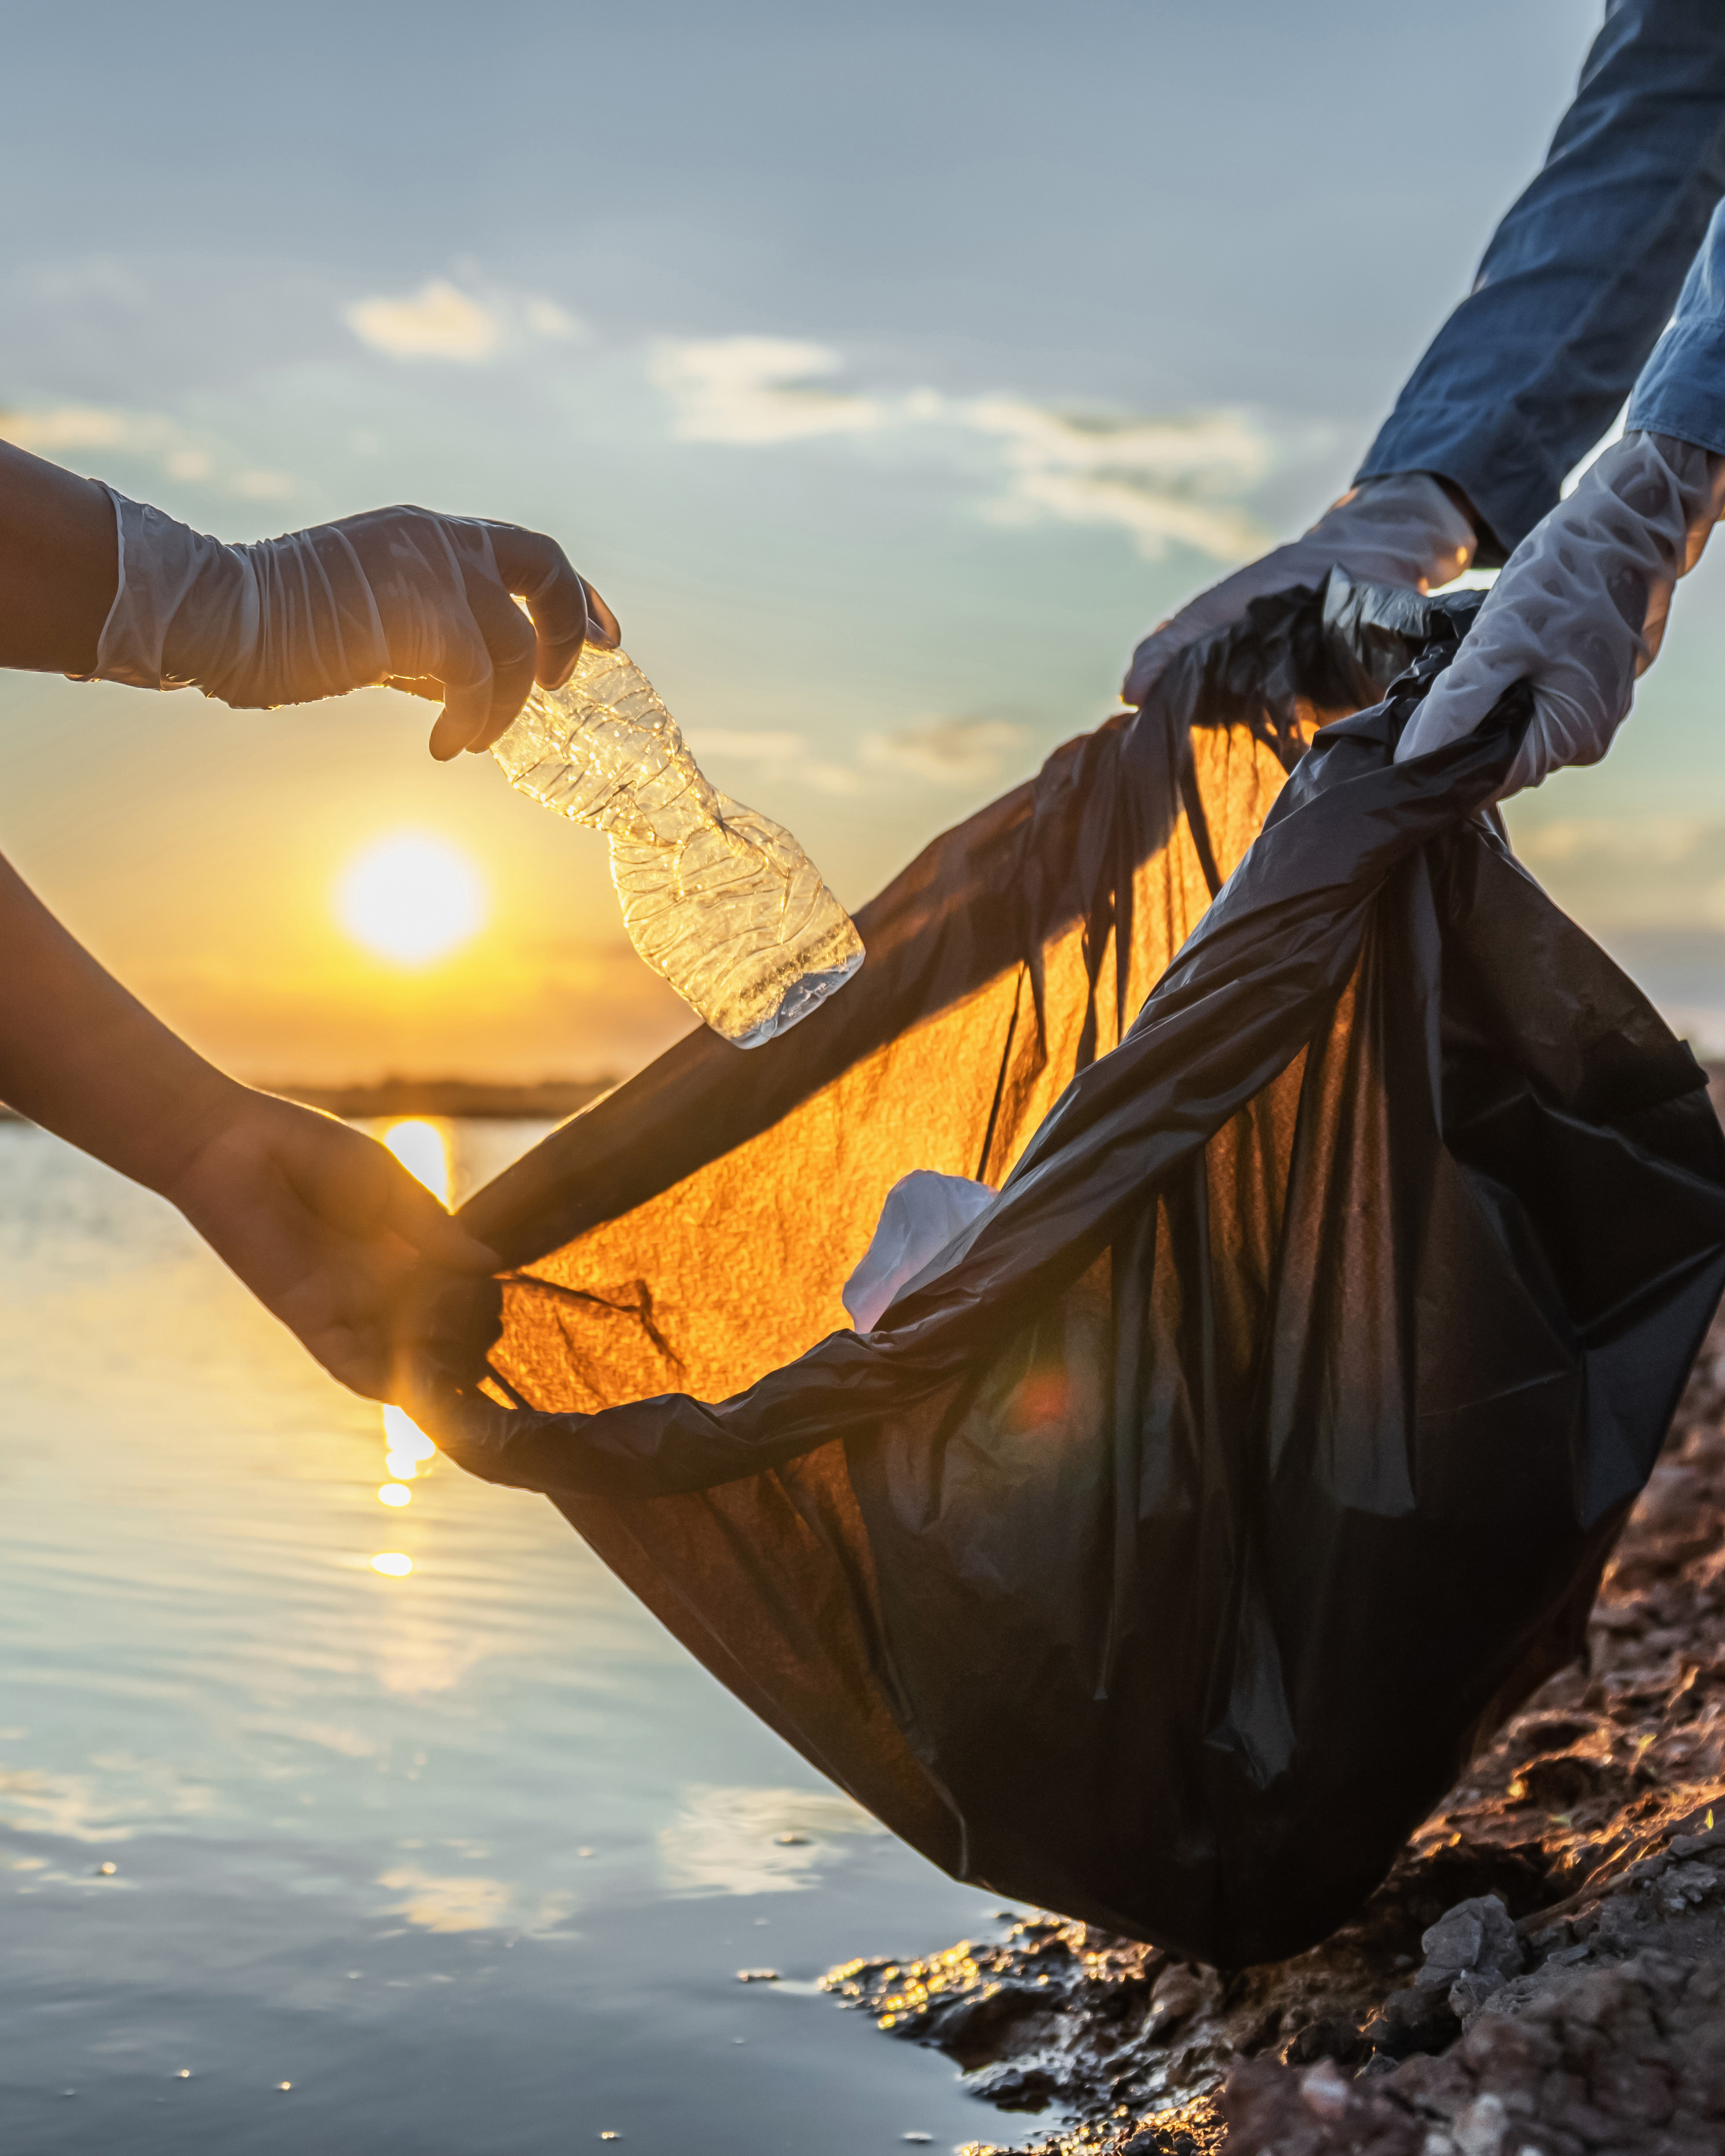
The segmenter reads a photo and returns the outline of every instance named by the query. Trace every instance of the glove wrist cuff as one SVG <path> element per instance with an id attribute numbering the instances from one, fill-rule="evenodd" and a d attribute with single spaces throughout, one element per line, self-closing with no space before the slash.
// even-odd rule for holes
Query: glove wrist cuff
<path id="1" fill-rule="evenodd" d="M 205 656 L 196 663 L 174 649 L 175 619 L 195 588 L 198 594 L 198 613 L 206 623 L 213 612 L 223 617 L 223 656 L 244 654 L 256 643 L 260 611 L 256 581 L 240 552 L 177 521 L 151 505 L 135 501 L 104 485 L 116 511 L 118 578 L 116 596 L 99 639 L 93 678 L 160 690 L 209 680 L 208 629 L 200 637 Z"/>

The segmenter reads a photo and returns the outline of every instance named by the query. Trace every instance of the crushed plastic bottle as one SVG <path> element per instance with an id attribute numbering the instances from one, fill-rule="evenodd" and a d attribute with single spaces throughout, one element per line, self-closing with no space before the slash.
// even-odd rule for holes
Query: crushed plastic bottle
<path id="1" fill-rule="evenodd" d="M 625 927 L 635 951 L 721 1036 L 744 1049 L 758 1046 L 811 1014 L 856 972 L 865 954 L 856 929 L 791 833 L 714 788 L 701 773 L 671 715 L 626 653 L 587 646 L 568 684 L 556 691 L 536 687 L 521 713 L 492 749 L 514 786 L 546 805 L 606 834 Z"/>

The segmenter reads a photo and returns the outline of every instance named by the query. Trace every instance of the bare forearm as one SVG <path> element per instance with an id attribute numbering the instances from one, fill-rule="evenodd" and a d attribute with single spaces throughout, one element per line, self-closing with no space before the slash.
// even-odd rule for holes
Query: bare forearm
<path id="1" fill-rule="evenodd" d="M 198 1055 L 115 981 L 51 915 L 7 863 L 0 862 L 0 1098 L 31 1119 L 141 1183 L 167 1192 L 210 1136 L 236 1115 L 247 1091 Z"/>
<path id="2" fill-rule="evenodd" d="M 101 629 L 115 599 L 118 576 L 118 553 L 114 505 L 100 486 L 0 441 L 0 667 L 85 675 L 94 670 Z"/>

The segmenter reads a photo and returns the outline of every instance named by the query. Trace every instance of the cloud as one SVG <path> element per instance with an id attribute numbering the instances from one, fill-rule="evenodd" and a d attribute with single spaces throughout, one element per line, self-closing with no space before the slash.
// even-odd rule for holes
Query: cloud
<path id="1" fill-rule="evenodd" d="M 738 336 L 663 345 L 650 365 L 651 378 L 670 400 L 676 439 L 758 448 L 829 436 L 922 429 L 928 439 L 983 436 L 998 444 L 1006 484 L 985 511 L 998 524 L 1027 525 L 1045 519 L 1116 528 L 1127 533 L 1142 555 L 1158 559 L 1177 544 L 1227 562 L 1246 558 L 1266 544 L 1266 535 L 1239 502 L 1271 468 L 1271 441 L 1243 413 L 1224 411 L 1163 418 L 1071 411 L 1005 394 L 957 399 L 926 387 L 893 395 L 839 392 L 827 385 L 843 367 L 842 356 L 823 344 L 767 337 Z"/>
<path id="2" fill-rule="evenodd" d="M 686 737 L 696 754 L 733 758 L 781 768 L 798 762 L 807 752 L 806 737 L 795 732 L 735 731 L 703 728 Z"/>
<path id="3" fill-rule="evenodd" d="M 689 745 L 716 783 L 728 781 L 727 765 L 747 767 L 738 783 L 746 795 L 755 783 L 792 783 L 832 795 L 850 795 L 910 780 L 944 788 L 973 789 L 996 778 L 1004 759 L 1017 752 L 1029 738 L 1029 729 L 999 720 L 937 716 L 886 733 L 867 735 L 860 743 L 855 765 L 826 762 L 812 752 L 806 737 L 793 732 L 747 732 L 701 728 L 688 734 Z"/>
<path id="4" fill-rule="evenodd" d="M 1117 526 L 1132 536 L 1142 556 L 1159 559 L 1175 543 L 1221 560 L 1244 559 L 1263 547 L 1266 535 L 1235 501 L 1266 475 L 1271 448 L 1266 436 L 1239 413 L 1221 412 L 1166 418 L 1074 413 L 1002 395 L 947 405 L 951 420 L 1000 442 L 1009 475 L 1007 490 L 992 507 L 996 521 L 1027 524 L 1045 515 L 1075 523 Z"/>
<path id="5" fill-rule="evenodd" d="M 542 297 L 532 297 L 526 301 L 522 311 L 526 326 L 538 336 L 554 341 L 578 339 L 585 334 L 585 326 L 557 303 Z"/>
<path id="6" fill-rule="evenodd" d="M 511 346 L 531 340 L 571 341 L 584 336 L 584 325 L 556 302 L 541 295 L 490 292 L 481 298 L 441 278 L 429 280 L 418 291 L 406 296 L 376 295 L 351 303 L 341 311 L 343 321 L 364 345 L 390 357 L 409 360 L 434 359 L 466 364 L 483 364 Z"/>
<path id="7" fill-rule="evenodd" d="M 938 786 L 968 789 L 996 777 L 1003 757 L 1019 749 L 1029 737 L 1026 729 L 1001 721 L 941 716 L 886 734 L 866 736 L 860 749 L 864 763 L 871 768 L 897 776 L 910 776 Z"/>
<path id="8" fill-rule="evenodd" d="M 888 409 L 875 398 L 836 392 L 824 386 L 823 378 L 840 371 L 840 355 L 819 344 L 758 336 L 736 337 L 668 343 L 660 348 L 650 367 L 651 379 L 672 402 L 675 436 L 684 440 L 758 446 L 876 429 L 888 418 Z"/>
<path id="9" fill-rule="evenodd" d="M 378 296 L 356 301 L 343 310 L 343 319 L 364 344 L 393 357 L 414 359 L 429 357 L 471 363 L 489 359 L 501 339 L 501 326 L 490 311 L 446 280 L 434 278 L 408 298 Z"/>
<path id="10" fill-rule="evenodd" d="M 64 404 L 36 411 L 0 413 L 0 434 L 22 448 L 59 461 L 71 453 L 104 452 L 150 462 L 174 480 L 205 485 L 213 491 L 254 501 L 285 500 L 296 493 L 296 481 L 288 472 L 251 465 L 220 439 L 187 428 L 167 415 L 95 405 Z"/>
<path id="11" fill-rule="evenodd" d="M 685 737 L 704 770 L 711 762 L 713 771 L 722 772 L 728 763 L 749 767 L 752 777 L 775 780 L 788 779 L 831 795 L 857 792 L 860 783 L 857 773 L 848 767 L 826 762 L 811 754 L 806 737 L 796 732 L 735 731 L 700 727 Z"/>
<path id="12" fill-rule="evenodd" d="M 44 455 L 59 450 L 125 446 L 127 431 L 136 432 L 140 427 L 169 427 L 170 422 L 104 408 L 67 405 L 38 413 L 9 413 L 5 417 L 5 436 L 18 445 Z"/>

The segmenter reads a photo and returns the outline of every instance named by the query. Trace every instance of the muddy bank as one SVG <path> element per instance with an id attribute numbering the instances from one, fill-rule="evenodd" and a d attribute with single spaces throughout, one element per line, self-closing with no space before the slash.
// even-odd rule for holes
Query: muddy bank
<path id="1" fill-rule="evenodd" d="M 978 2118 L 978 2148 L 1033 2148 L 1042 2156 L 1189 2156 L 1225 2143 L 1231 2156 L 1312 2156 L 1365 2148 L 1377 2156 L 1719 2156 L 1725 2149 L 1725 1326 L 1717 1323 L 1676 1417 L 1671 1440 L 1608 1572 L 1590 1628 L 1589 1657 L 1545 1685 L 1409 1845 L 1394 1872 L 1355 1922 L 1306 1955 L 1223 1979 L 1215 1971 L 1050 1917 L 921 1962 L 858 1961 L 831 1972 L 827 1986 L 893 2036 L 938 2047 L 963 2067 L 978 2097 L 1022 2120 Z"/>

